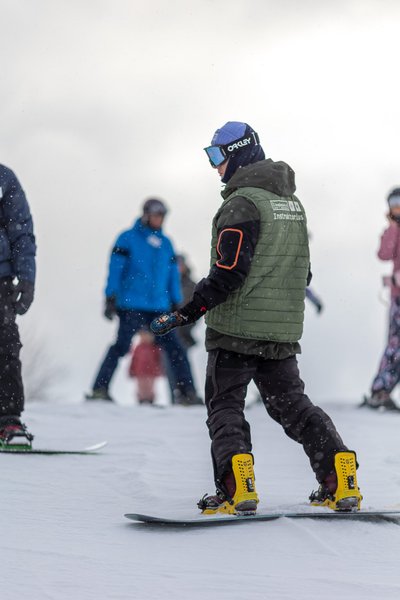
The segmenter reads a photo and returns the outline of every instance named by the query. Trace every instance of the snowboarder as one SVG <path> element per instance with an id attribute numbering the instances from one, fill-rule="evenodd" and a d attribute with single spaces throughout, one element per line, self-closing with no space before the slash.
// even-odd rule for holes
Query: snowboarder
<path id="1" fill-rule="evenodd" d="M 149 327 L 150 323 L 159 312 L 177 306 L 181 300 L 179 276 L 173 247 L 170 240 L 161 230 L 167 210 L 165 205 L 160 199 L 150 198 L 143 205 L 142 215 L 137 219 L 133 227 L 119 235 L 111 253 L 105 303 L 104 316 L 111 321 L 116 314 L 119 320 L 119 327 L 116 342 L 109 348 L 93 384 L 92 392 L 85 397 L 89 400 L 101 400 L 112 401 L 109 391 L 109 386 L 120 358 L 128 353 L 132 339 L 138 330 Z M 175 332 L 159 341 L 159 345 L 164 349 L 168 356 L 176 383 L 176 402 L 184 405 L 203 404 L 195 389 L 191 369 L 186 352 L 180 343 Z"/>
<path id="2" fill-rule="evenodd" d="M 154 335 L 149 331 L 143 328 L 138 335 L 139 339 L 137 344 L 133 347 L 131 360 L 129 368 L 129 376 L 137 379 L 137 397 L 139 404 L 153 404 L 155 399 L 155 382 L 157 377 L 164 375 L 161 358 L 161 348 L 154 343 Z"/>
<path id="3" fill-rule="evenodd" d="M 31 306 L 34 296 L 36 247 L 31 213 L 25 194 L 15 174 L 7 167 L 0 165 L 0 445 L 15 444 L 30 445 L 33 438 L 20 418 L 24 408 L 24 391 L 21 370 L 20 353 L 21 345 L 16 316 L 25 314 Z"/>
<path id="4" fill-rule="evenodd" d="M 393 262 L 392 276 L 383 281 L 391 287 L 391 302 L 389 320 L 389 332 L 387 345 L 380 363 L 378 372 L 372 383 L 370 396 L 364 398 L 364 405 L 374 409 L 393 411 L 400 410 L 391 397 L 391 393 L 400 380 L 400 188 L 395 188 L 389 194 L 387 199 L 389 207 L 387 217 L 389 224 L 382 235 L 378 255 L 379 259 Z"/>
<path id="5" fill-rule="evenodd" d="M 222 193 L 223 201 L 214 218 L 212 227 L 211 266 L 208 276 L 197 284 L 192 300 L 181 309 L 162 315 L 152 323 L 152 330 L 161 335 L 206 315 L 206 348 L 208 352 L 206 379 L 206 401 L 216 494 L 204 496 L 197 504 L 203 513 L 253 514 L 259 501 L 255 485 L 250 427 L 244 416 L 244 403 L 248 384 L 254 379 L 270 416 L 281 425 L 288 436 L 303 445 L 320 486 L 310 497 L 312 504 L 329 507 L 335 510 L 358 510 L 362 499 L 357 485 L 355 452 L 348 450 L 328 415 L 312 403 L 305 393 L 295 355 L 300 352 L 299 342 L 303 327 L 305 289 L 311 279 L 306 218 L 303 206 L 295 195 L 294 171 L 285 163 L 266 159 L 257 134 L 247 123 L 229 122 L 215 132 L 210 146 L 205 148 L 209 161 L 226 185 Z"/>

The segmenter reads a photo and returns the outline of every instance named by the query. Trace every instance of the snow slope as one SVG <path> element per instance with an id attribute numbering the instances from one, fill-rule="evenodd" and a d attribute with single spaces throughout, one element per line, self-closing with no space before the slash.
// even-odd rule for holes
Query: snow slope
<path id="1" fill-rule="evenodd" d="M 156 600 L 317 599 L 400 599 L 399 557 L 400 553 L 400 527 L 390 523 L 284 520 L 205 529 L 160 529 L 132 523 L 123 518 L 124 512 L 158 512 L 190 516 L 197 513 L 196 500 L 213 489 L 205 408 L 168 407 L 161 409 L 133 405 L 75 404 L 37 404 L 28 404 L 24 419 L 36 435 L 36 446 L 78 448 L 107 439 L 109 445 L 97 456 L 0 456 L 2 476 L 0 526 L 1 535 L 0 566 L 0 600 L 109 600 Z M 340 402 L 322 405 L 332 417 L 348 445 L 357 449 L 360 463 L 359 482 L 365 498 L 364 507 L 400 507 L 400 414 L 377 414 Z M 315 481 L 301 448 L 288 439 L 259 404 L 246 411 L 252 427 L 258 491 L 261 498 L 261 510 L 305 503 Z"/>

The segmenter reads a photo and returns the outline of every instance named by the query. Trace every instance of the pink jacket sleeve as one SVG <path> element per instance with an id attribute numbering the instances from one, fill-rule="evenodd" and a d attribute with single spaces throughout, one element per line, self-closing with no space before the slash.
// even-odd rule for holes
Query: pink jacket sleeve
<path id="1" fill-rule="evenodd" d="M 396 224 L 391 224 L 382 234 L 380 246 L 378 251 L 378 255 L 379 259 L 384 260 L 394 260 L 397 256 L 399 249 L 399 245 L 400 237 L 399 239 L 400 227 Z"/>

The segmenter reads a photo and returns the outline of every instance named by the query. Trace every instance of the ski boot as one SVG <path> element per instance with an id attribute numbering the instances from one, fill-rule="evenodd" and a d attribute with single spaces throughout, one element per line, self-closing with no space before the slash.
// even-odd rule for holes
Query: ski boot
<path id="1" fill-rule="evenodd" d="M 97 388 L 93 389 L 91 393 L 85 395 L 86 400 L 92 401 L 96 400 L 100 400 L 112 402 L 114 401 L 112 397 L 110 396 L 107 388 Z"/>
<path id="2" fill-rule="evenodd" d="M 189 390 L 184 392 L 176 388 L 173 393 L 174 397 L 174 403 L 183 406 L 187 406 L 204 405 L 204 404 L 201 398 L 197 396 L 195 390 Z"/>
<path id="3" fill-rule="evenodd" d="M 218 513 L 238 515 L 253 515 L 256 513 L 258 498 L 255 487 L 255 480 L 253 468 L 253 457 L 249 454 L 237 454 L 232 457 L 232 471 L 225 477 L 220 489 L 217 489 L 216 494 L 212 496 L 205 495 L 198 503 L 199 508 L 203 514 L 214 514 Z"/>
<path id="4" fill-rule="evenodd" d="M 372 393 L 370 397 L 364 396 L 361 406 L 365 406 L 375 410 L 384 411 L 399 411 L 400 409 L 393 400 L 390 395 L 390 393 L 385 390 L 380 390 Z"/>
<path id="5" fill-rule="evenodd" d="M 334 463 L 335 471 L 328 476 L 316 492 L 312 492 L 309 498 L 312 506 L 323 506 L 328 507 L 336 511 L 359 511 L 362 498 L 357 484 L 356 467 L 356 456 L 354 452 L 350 451 L 336 453 Z"/>
<path id="6" fill-rule="evenodd" d="M 27 427 L 21 423 L 19 419 L 17 417 L 4 420 L 3 424 L 0 421 L 0 448 L 6 448 L 10 446 L 14 448 L 19 447 L 26 449 L 27 448 L 31 448 L 31 444 L 34 438 L 32 434 L 28 432 Z"/>

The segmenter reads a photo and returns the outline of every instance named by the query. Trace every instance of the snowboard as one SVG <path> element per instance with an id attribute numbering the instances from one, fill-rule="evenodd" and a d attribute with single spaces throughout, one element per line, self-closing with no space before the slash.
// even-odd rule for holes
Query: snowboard
<path id="1" fill-rule="evenodd" d="M 282 518 L 297 519 L 317 519 L 344 520 L 348 519 L 355 520 L 384 521 L 391 521 L 395 522 L 400 519 L 400 510 L 370 510 L 366 509 L 355 512 L 336 512 L 329 509 L 322 509 L 318 511 L 312 510 L 288 511 L 260 513 L 253 515 L 221 515 L 199 516 L 192 518 L 186 519 L 148 515 L 137 513 L 130 513 L 123 515 L 129 519 L 138 522 L 168 526 L 183 527 L 193 527 L 212 526 L 234 524 L 242 522 L 263 521 L 277 520 Z"/>
<path id="2" fill-rule="evenodd" d="M 0 453 L 19 454 L 53 455 L 88 455 L 93 454 L 104 447 L 108 443 L 105 441 L 95 445 L 78 450 L 45 449 L 31 447 L 26 445 L 20 445 L 16 444 L 7 446 L 0 446 Z"/>

